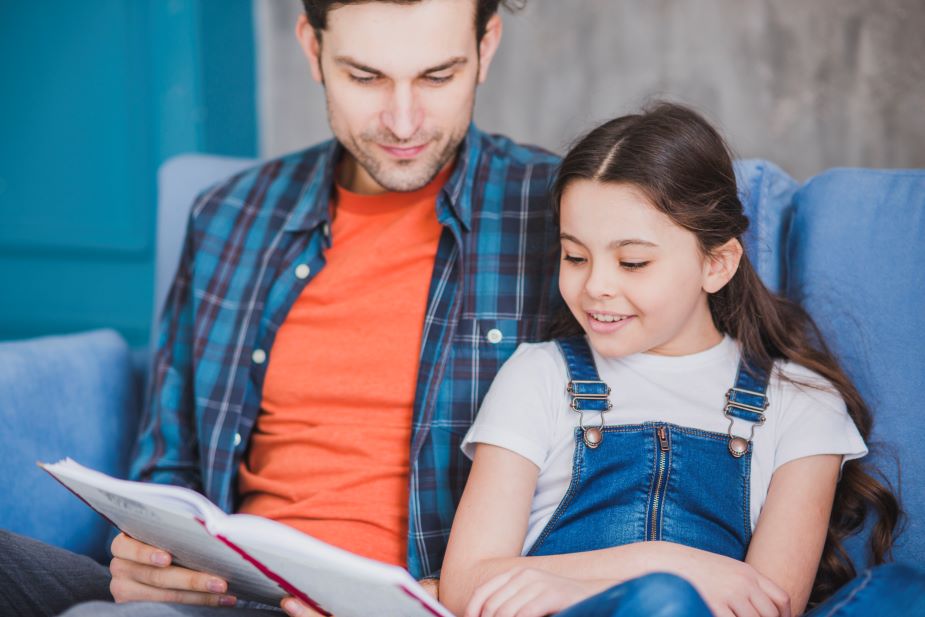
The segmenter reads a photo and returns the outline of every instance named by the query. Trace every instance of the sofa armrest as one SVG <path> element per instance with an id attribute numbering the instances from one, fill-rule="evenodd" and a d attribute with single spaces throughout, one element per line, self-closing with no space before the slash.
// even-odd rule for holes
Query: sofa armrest
<path id="1" fill-rule="evenodd" d="M 45 337 L 22 341 L 0 343 L 0 434 L 4 455 L 0 484 L 3 506 L 0 510 L 0 527 L 100 559 L 106 556 L 109 524 L 36 466 L 36 461 L 53 461 L 66 457 L 109 474 L 125 478 L 137 423 L 139 405 L 129 348 L 120 335 L 110 329 L 71 335 Z"/>

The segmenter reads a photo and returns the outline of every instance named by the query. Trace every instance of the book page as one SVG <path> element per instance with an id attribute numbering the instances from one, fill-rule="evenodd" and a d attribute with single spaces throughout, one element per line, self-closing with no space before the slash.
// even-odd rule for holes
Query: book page
<path id="1" fill-rule="evenodd" d="M 42 466 L 57 479 L 126 534 L 140 541 L 160 548 L 172 554 L 176 565 L 217 575 L 228 581 L 230 593 L 242 598 L 259 600 L 268 604 L 277 604 L 285 594 L 282 589 L 226 544 L 213 537 L 206 528 L 206 517 L 213 520 L 227 516 L 200 495 L 185 488 L 123 481 L 83 468 L 72 462 L 69 468 L 60 464 Z M 191 493 L 197 497 L 193 499 L 183 493 Z M 205 507 L 199 500 L 209 505 Z"/>
<path id="2" fill-rule="evenodd" d="M 266 574 L 277 580 L 294 595 L 323 611 L 341 617 L 367 617 L 371 615 L 387 615 L 391 617 L 453 617 L 449 611 L 430 596 L 404 568 L 365 558 L 322 542 L 288 526 L 260 517 L 238 514 L 218 521 L 213 531 L 250 558 L 260 563 Z"/>

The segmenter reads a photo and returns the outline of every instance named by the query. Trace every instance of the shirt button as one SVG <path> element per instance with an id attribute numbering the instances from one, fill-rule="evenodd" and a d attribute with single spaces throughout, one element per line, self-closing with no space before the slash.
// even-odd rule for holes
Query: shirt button
<path id="1" fill-rule="evenodd" d="M 295 269 L 295 276 L 299 279 L 305 279 L 309 276 L 310 272 L 310 267 L 306 264 L 298 264 Z"/>
<path id="2" fill-rule="evenodd" d="M 259 364 L 263 364 L 266 360 L 267 356 L 265 350 L 257 348 L 253 351 L 252 355 L 252 359 L 254 363 Z"/>
<path id="3" fill-rule="evenodd" d="M 331 236 L 330 235 L 330 226 L 328 223 L 324 223 L 322 228 L 323 234 L 327 237 Z"/>
<path id="4" fill-rule="evenodd" d="M 487 332 L 486 337 L 489 343 L 494 344 L 500 343 L 503 339 L 503 335 L 500 330 L 496 329 L 492 329 Z"/>
<path id="5" fill-rule="evenodd" d="M 241 434 L 239 433 L 235 433 L 234 438 L 234 446 L 237 447 L 241 444 L 242 440 Z"/>

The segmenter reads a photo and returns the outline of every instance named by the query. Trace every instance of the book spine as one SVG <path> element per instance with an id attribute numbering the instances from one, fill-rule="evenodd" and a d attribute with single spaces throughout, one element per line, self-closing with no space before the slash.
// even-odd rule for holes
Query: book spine
<path id="1" fill-rule="evenodd" d="M 219 540 L 234 551 L 260 571 L 262 574 L 277 584 L 288 594 L 300 600 L 317 612 L 327 617 L 332 617 L 331 613 L 323 609 L 318 603 L 305 593 L 294 586 L 281 576 L 268 568 L 245 551 L 221 534 L 212 534 Z M 205 522 L 198 519 L 197 520 L 205 527 Z"/>

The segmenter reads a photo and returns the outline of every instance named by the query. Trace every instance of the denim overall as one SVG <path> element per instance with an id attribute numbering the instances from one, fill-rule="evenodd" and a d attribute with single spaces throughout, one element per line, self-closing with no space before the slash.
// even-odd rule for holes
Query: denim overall
<path id="1" fill-rule="evenodd" d="M 600 549 L 642 541 L 669 541 L 743 560 L 751 537 L 750 512 L 750 470 L 754 427 L 763 425 L 768 375 L 740 362 L 735 385 L 727 392 L 724 413 L 731 423 L 727 435 L 661 422 L 625 425 L 603 426 L 603 413 L 612 407 L 609 401 L 610 388 L 600 380 L 591 351 L 583 336 L 557 340 L 568 366 L 571 409 L 582 415 L 575 433 L 576 444 L 571 482 L 561 502 L 527 555 L 552 555 Z M 749 440 L 732 436 L 733 422 L 737 419 L 751 424 Z M 588 427 L 584 424 L 584 412 L 601 413 L 601 426 Z"/>

